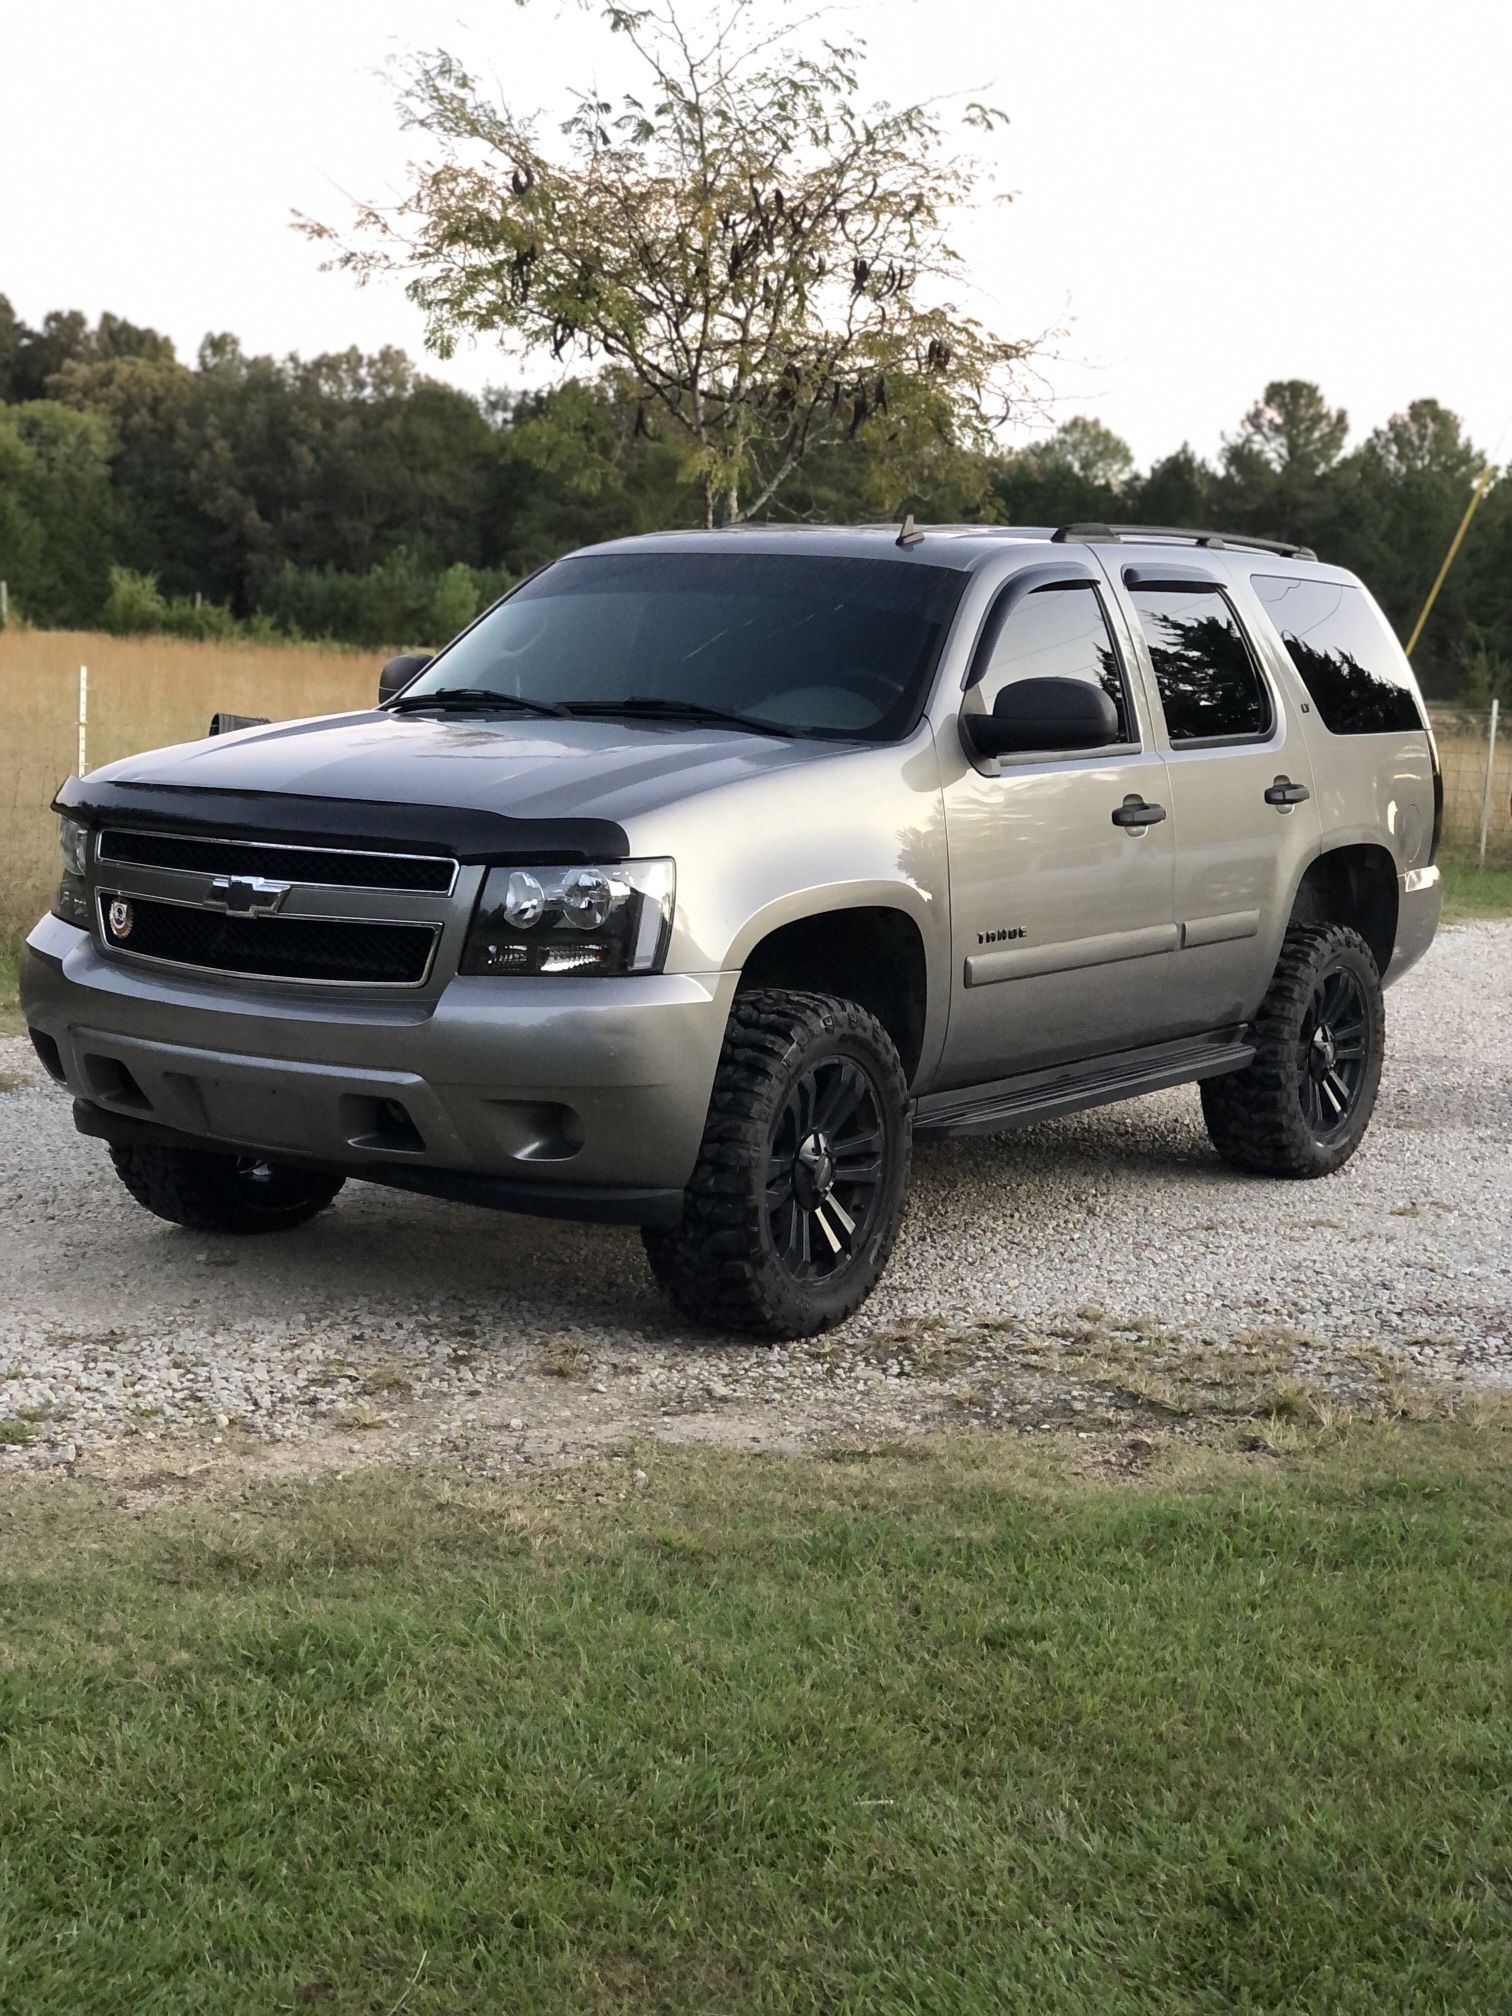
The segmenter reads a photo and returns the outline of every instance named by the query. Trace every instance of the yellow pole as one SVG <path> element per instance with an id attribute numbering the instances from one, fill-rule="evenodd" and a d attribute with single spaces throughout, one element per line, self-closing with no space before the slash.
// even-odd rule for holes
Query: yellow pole
<path id="1" fill-rule="evenodd" d="M 1429 592 L 1406 647 L 1406 653 L 1410 657 L 1418 642 L 1427 620 L 1476 511 L 1493 475 L 1493 464 L 1489 460 L 1484 467 L 1441 566 Z"/>

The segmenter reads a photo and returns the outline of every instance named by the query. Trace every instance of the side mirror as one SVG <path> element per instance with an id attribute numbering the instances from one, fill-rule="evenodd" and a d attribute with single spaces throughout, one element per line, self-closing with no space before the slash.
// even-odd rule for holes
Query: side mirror
<path id="1" fill-rule="evenodd" d="M 385 664 L 380 675 L 378 697 L 380 705 L 394 697 L 432 661 L 433 653 L 402 653 L 393 657 Z"/>
<path id="2" fill-rule="evenodd" d="M 961 715 L 962 733 L 971 752 L 984 758 L 1017 753 L 1057 753 L 1106 747 L 1121 741 L 1117 711 L 1111 698 L 1100 688 L 1084 680 L 1047 676 L 1013 681 L 1000 690 L 991 714 Z"/>

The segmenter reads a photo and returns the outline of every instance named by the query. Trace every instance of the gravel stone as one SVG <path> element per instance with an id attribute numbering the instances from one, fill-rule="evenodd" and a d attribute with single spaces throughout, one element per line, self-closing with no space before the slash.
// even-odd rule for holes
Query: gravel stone
<path id="1" fill-rule="evenodd" d="M 1366 1361 L 1436 1390 L 1512 1387 L 1512 924 L 1457 926 L 1387 998 L 1388 1054 L 1379 1107 L 1363 1148 L 1341 1174 L 1313 1183 L 1268 1182 L 1229 1171 L 1209 1147 L 1192 1087 L 1005 1135 L 918 1149 L 906 1228 L 878 1292 L 845 1328 L 803 1345 L 773 1347 L 690 1332 L 654 1292 L 633 1232 L 491 1216 L 355 1183 L 311 1226 L 246 1241 L 191 1235 L 144 1214 L 111 1176 L 102 1147 L 75 1134 L 67 1100 L 45 1081 L 24 1038 L 0 1042 L 0 1142 L 0 1421 L 18 1424 L 0 1451 L 0 1474 L 204 1469 L 257 1461 L 284 1471 L 440 1460 L 488 1474 L 678 1440 L 778 1449 L 893 1438 L 947 1422 L 1013 1432 L 1060 1426 L 1131 1449 L 1129 1405 L 1110 1402 L 1109 1345 L 1155 1369 L 1183 1350 L 1232 1366 L 1263 1357 L 1322 1387 L 1355 1393 Z"/>

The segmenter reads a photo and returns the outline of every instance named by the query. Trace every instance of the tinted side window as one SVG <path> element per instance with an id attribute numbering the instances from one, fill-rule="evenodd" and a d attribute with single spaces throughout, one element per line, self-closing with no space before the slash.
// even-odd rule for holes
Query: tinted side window
<path id="1" fill-rule="evenodd" d="M 1100 599 L 1091 583 L 1042 588 L 1031 592 L 1013 608 L 992 644 L 988 661 L 978 680 L 985 708 L 990 712 L 1002 687 L 1016 680 L 1033 677 L 1059 677 L 1085 681 L 1101 688 L 1112 700 L 1118 716 L 1120 743 L 1134 740 L 1122 672 Z"/>
<path id="2" fill-rule="evenodd" d="M 1272 620 L 1327 729 L 1335 734 L 1363 734 L 1420 729 L 1423 725 L 1400 652 L 1380 616 L 1357 587 L 1320 580 L 1256 575 L 1252 585 Z"/>
<path id="3" fill-rule="evenodd" d="M 1262 736 L 1271 724 L 1269 698 L 1238 622 L 1222 591 L 1194 585 L 1168 588 L 1135 588 L 1130 591 L 1151 654 L 1162 707 L 1172 742 Z"/>

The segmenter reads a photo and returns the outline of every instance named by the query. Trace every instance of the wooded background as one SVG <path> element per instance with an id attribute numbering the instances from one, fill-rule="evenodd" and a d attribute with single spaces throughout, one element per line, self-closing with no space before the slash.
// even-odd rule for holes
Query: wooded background
<path id="1" fill-rule="evenodd" d="M 370 646 L 441 643 L 519 576 L 566 549 L 621 534 L 702 522 L 703 500 L 680 443 L 649 430 L 638 391 L 614 368 L 534 393 L 499 390 L 478 399 L 428 376 L 400 351 L 280 358 L 248 355 L 233 335 L 209 334 L 188 363 L 165 335 L 114 316 L 53 311 L 32 328 L 0 297 L 0 579 L 7 581 L 12 624 L 205 638 L 318 639 Z M 870 432 L 825 442 L 771 502 L 772 519 L 864 520 L 908 508 L 922 519 L 1040 524 L 1111 517 L 1299 539 L 1362 574 L 1406 637 L 1486 458 L 1451 411 L 1426 396 L 1356 440 L 1345 413 L 1304 380 L 1269 384 L 1211 460 L 1181 444 L 1143 470 L 1119 436 L 1095 419 L 1074 416 L 1024 444 L 990 454 L 944 438 L 902 478 Z M 1414 657 L 1428 695 L 1473 706 L 1512 699 L 1512 480 L 1498 471 Z"/>

